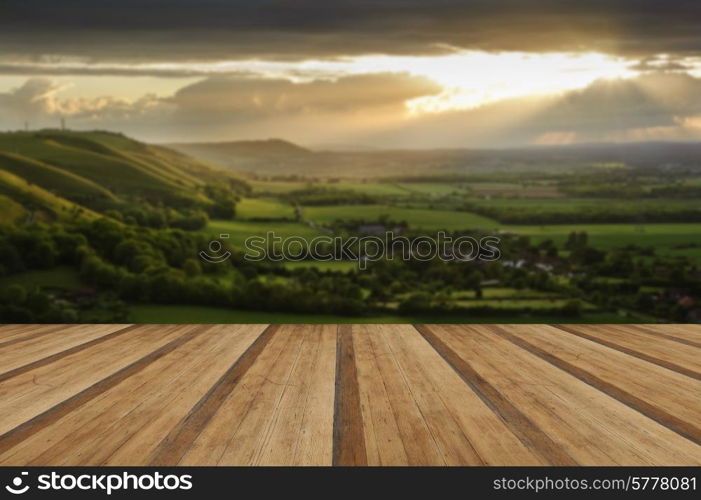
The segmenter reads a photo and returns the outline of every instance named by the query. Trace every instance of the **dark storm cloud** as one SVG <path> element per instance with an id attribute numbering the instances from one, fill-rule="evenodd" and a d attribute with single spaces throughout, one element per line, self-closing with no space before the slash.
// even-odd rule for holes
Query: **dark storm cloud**
<path id="1" fill-rule="evenodd" d="M 701 54 L 701 2 L 694 0 L 661 1 L 657 0 L 390 0 L 379 1 L 347 0 L 334 1 L 322 0 L 127 0 L 106 2 L 90 0 L 4 0 L 0 5 L 0 45 L 5 53 L 42 55 L 47 53 L 77 55 L 105 59 L 140 60 L 213 59 L 250 57 L 291 59 L 371 53 L 416 54 L 434 53 L 449 45 L 470 49 L 552 51 L 593 50 L 640 56 L 656 53 Z"/>

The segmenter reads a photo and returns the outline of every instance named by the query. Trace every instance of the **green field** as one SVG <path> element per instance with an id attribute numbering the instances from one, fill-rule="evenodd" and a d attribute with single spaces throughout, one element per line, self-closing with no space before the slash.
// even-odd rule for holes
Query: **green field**
<path id="1" fill-rule="evenodd" d="M 227 241 L 240 248 L 243 248 L 245 240 L 249 237 L 254 236 L 266 236 L 268 232 L 273 232 L 277 237 L 286 238 L 292 236 L 300 237 L 309 240 L 324 233 L 301 223 L 291 222 L 279 222 L 231 221 L 215 220 L 210 222 L 206 228 L 202 230 L 209 236 L 216 238 L 223 234 L 230 235 Z"/>
<path id="2" fill-rule="evenodd" d="M 309 186 L 309 183 L 302 181 L 261 181 L 251 180 L 247 182 L 251 185 L 254 193 L 259 194 L 269 194 L 278 195 L 288 193 L 296 190 L 303 189 Z"/>
<path id="3" fill-rule="evenodd" d="M 342 180 L 336 182 L 310 181 L 248 181 L 253 188 L 253 192 L 259 194 L 263 193 L 277 195 L 311 187 L 322 189 L 335 189 L 345 191 L 350 190 L 360 194 L 380 197 L 384 196 L 395 197 L 410 197 L 418 194 L 423 195 L 440 196 L 464 192 L 464 187 L 450 183 L 429 182 L 403 183 L 379 182 L 362 182 Z"/>
<path id="4" fill-rule="evenodd" d="M 409 191 L 396 184 L 388 183 L 380 183 L 370 182 L 366 183 L 356 182 L 342 181 L 337 183 L 320 184 L 320 186 L 333 189 L 333 188 L 347 190 L 351 190 L 361 194 L 366 194 L 372 196 L 405 196 L 411 194 Z"/>
<path id="5" fill-rule="evenodd" d="M 304 217 L 324 226 L 338 220 L 355 220 L 376 221 L 383 215 L 396 222 L 406 221 L 412 229 L 420 229 L 433 231 L 442 230 L 448 231 L 487 228 L 497 227 L 498 223 L 485 217 L 465 212 L 442 210 L 407 208 L 385 205 L 341 205 L 337 206 L 307 207 L 304 210 Z"/>
<path id="6" fill-rule="evenodd" d="M 75 289 L 81 287 L 81 282 L 77 270 L 67 266 L 60 266 L 46 270 L 33 270 L 7 276 L 0 277 L 0 287 L 5 287 L 14 284 L 19 284 L 30 290 L 36 287 L 47 287 L 69 289 Z"/>
<path id="7" fill-rule="evenodd" d="M 492 317 L 469 316 L 468 314 L 438 315 L 396 316 L 392 315 L 349 317 L 344 316 L 295 314 L 238 310 L 197 306 L 133 305 L 130 309 L 129 322 L 140 323 L 198 323 L 255 323 L 259 324 L 274 323 L 309 324 L 356 323 L 372 324 L 441 323 L 630 323 L 638 322 L 637 320 L 609 313 L 596 313 L 586 314 L 579 318 L 547 316 L 525 316 L 511 317 L 503 315 Z"/>
<path id="8" fill-rule="evenodd" d="M 443 183 L 401 183 L 396 185 L 411 193 L 435 196 L 443 196 L 453 194 L 453 193 L 464 194 L 464 190 L 463 186 L 459 184 Z"/>
<path id="9" fill-rule="evenodd" d="M 399 207 L 383 205 L 343 205 L 339 206 L 308 207 L 304 208 L 304 217 L 322 226 L 329 225 L 337 220 L 356 220 L 375 221 L 384 214 L 394 222 L 407 221 L 411 229 L 420 229 L 429 231 L 482 229 L 488 231 L 511 233 L 530 236 L 535 244 L 549 239 L 562 248 L 571 232 L 587 232 L 591 246 L 603 249 L 609 249 L 635 245 L 642 247 L 654 247 L 660 255 L 686 255 L 696 258 L 701 257 L 701 223 L 668 223 L 634 224 L 630 223 L 596 224 L 514 225 L 502 225 L 490 219 L 467 212 Z M 250 235 L 264 235 L 270 230 L 283 237 L 298 236 L 309 238 L 323 234 L 302 223 L 237 221 L 212 221 L 207 228 L 207 234 L 231 233 L 233 242 L 239 245 Z M 286 206 L 279 201 L 251 199 L 243 214 L 252 217 L 252 210 L 257 205 L 269 216 L 283 214 Z M 677 248 L 686 245 L 692 248 Z"/>
<path id="10" fill-rule="evenodd" d="M 503 231 L 531 236 L 535 243 L 550 239 L 560 246 L 566 242 L 568 235 L 572 232 L 587 232 L 590 244 L 595 247 L 606 249 L 622 247 L 629 245 L 636 245 L 644 247 L 652 246 L 661 253 L 672 250 L 675 246 L 687 244 L 701 244 L 701 223 L 670 223 L 638 224 L 621 223 L 619 224 L 576 224 L 533 226 L 525 225 L 507 225 L 499 227 Z"/>
<path id="11" fill-rule="evenodd" d="M 606 210 L 618 214 L 636 214 L 645 209 L 653 209 L 682 210 L 690 207 L 690 200 L 662 198 L 656 199 L 630 199 L 590 198 L 560 197 L 558 198 L 492 198 L 488 200 L 481 199 L 469 200 L 477 205 L 493 209 L 503 209 L 535 214 L 544 213 L 569 213 L 576 214 L 581 212 Z"/>
<path id="12" fill-rule="evenodd" d="M 273 198 L 242 198 L 236 206 L 236 214 L 238 219 L 248 219 L 265 218 L 269 219 L 278 218 L 286 218 L 291 219 L 295 217 L 294 209 L 291 205 Z"/>

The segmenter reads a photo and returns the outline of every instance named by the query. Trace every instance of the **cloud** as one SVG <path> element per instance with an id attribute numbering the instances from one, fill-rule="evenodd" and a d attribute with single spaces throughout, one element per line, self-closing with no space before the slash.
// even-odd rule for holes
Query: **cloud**
<path id="1" fill-rule="evenodd" d="M 82 129 L 101 128 L 117 130 L 151 141 L 207 141 L 280 137 L 310 145 L 327 143 L 362 144 L 383 148 L 494 147 L 581 142 L 656 140 L 701 140 L 701 79 L 686 74 L 665 72 L 648 72 L 636 78 L 621 80 L 599 80 L 582 89 L 553 96 L 510 99 L 469 110 L 409 116 L 403 103 L 419 96 L 432 95 L 441 90 L 427 79 L 401 74 L 371 74 L 302 83 L 279 80 L 225 77 L 211 77 L 184 87 L 166 99 L 147 94 L 138 100 L 126 100 L 108 96 L 88 99 L 60 98 L 63 87 L 48 79 L 34 78 L 12 91 L 0 94 L 0 127 L 19 128 L 24 120 L 55 125 L 58 115 L 68 117 L 70 126 Z"/>
<path id="2" fill-rule="evenodd" d="M 701 140 L 701 130 L 698 126 L 698 117 L 701 113 L 701 80 L 685 74 L 659 72 L 646 74 L 634 79 L 618 80 L 598 80 L 582 90 L 570 91 L 558 96 L 512 99 L 468 111 L 454 112 L 416 120 L 406 126 L 374 139 L 385 143 L 412 144 L 416 147 L 441 147 L 449 146 L 478 147 L 482 145 L 500 147 L 539 143 L 568 142 L 596 142 L 642 140 Z"/>
<path id="3" fill-rule="evenodd" d="M 387 123 L 402 120 L 406 114 L 405 101 L 415 98 L 440 93 L 441 87 L 426 78 L 397 73 L 377 73 L 298 83 L 280 79 L 233 77 L 211 77 L 184 87 L 169 97 L 144 96 L 136 101 L 109 96 L 94 98 L 60 98 L 62 87 L 47 78 L 32 78 L 19 88 L 0 95 L 0 126 L 15 128 L 29 118 L 33 124 L 55 123 L 55 117 L 68 117 L 72 126 L 83 128 L 106 128 L 141 134 L 149 139 L 170 140 L 175 137 L 182 140 L 224 139 L 234 137 L 256 137 L 272 135 L 292 135 L 313 141 L 317 137 L 333 134 L 340 135 L 356 129 L 370 130 Z"/>
<path id="4" fill-rule="evenodd" d="M 701 32 L 698 28 L 701 6 L 697 0 L 677 0 L 670 2 L 655 0 L 389 0 L 368 1 L 278 0 L 123 0 L 117 2 L 96 2 L 92 0 L 4 0 L 0 28 L 0 45 L 6 53 L 32 55 L 55 54 L 83 56 L 99 60 L 224 60 L 242 58 L 299 59 L 364 54 L 434 54 L 455 47 L 480 50 L 561 51 L 602 51 L 641 57 L 658 53 L 701 54 Z"/>
<path id="5" fill-rule="evenodd" d="M 58 84 L 48 79 L 38 78 L 34 78 L 26 81 L 22 86 L 5 93 L 0 93 L 0 109 L 5 114 L 14 117 L 19 117 L 30 118 L 42 115 L 47 115 L 55 113 L 57 107 L 56 98 L 56 94 L 65 87 Z"/>
<path id="6" fill-rule="evenodd" d="M 83 121 L 104 122 L 108 121 L 134 119 L 146 115 L 155 115 L 157 111 L 161 111 L 167 105 L 154 95 L 146 95 L 136 101 L 132 101 L 108 96 L 93 98 L 79 98 L 61 99 L 59 93 L 68 87 L 46 78 L 30 78 L 21 86 L 4 93 L 0 93 L 0 115 L 3 119 L 0 124 L 11 128 L 17 127 L 25 121 L 31 121 L 35 125 L 47 122 L 58 117 L 65 117 Z"/>
<path id="7" fill-rule="evenodd" d="M 333 80 L 319 80 L 303 83 L 296 83 L 282 79 L 212 77 L 180 89 L 171 100 L 182 113 L 225 115 L 236 113 L 250 117 L 310 113 L 348 113 L 376 109 L 402 109 L 405 101 L 415 98 L 439 93 L 443 88 L 427 79 L 420 77 L 389 73 L 346 76 Z"/>

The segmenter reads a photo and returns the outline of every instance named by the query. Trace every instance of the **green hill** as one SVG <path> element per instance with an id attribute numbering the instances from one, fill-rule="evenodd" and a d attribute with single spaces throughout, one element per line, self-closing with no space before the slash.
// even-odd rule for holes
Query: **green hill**
<path id="1" fill-rule="evenodd" d="M 21 155 L 12 153 L 0 152 L 0 169 L 4 170 L 42 187 L 52 192 L 57 192 L 70 199 L 89 197 L 100 197 L 116 201 L 116 196 L 107 189 L 94 182 L 73 173 Z"/>
<path id="2" fill-rule="evenodd" d="M 109 209 L 143 202 L 175 207 L 206 208 L 216 203 L 209 195 L 208 185 L 224 186 L 235 191 L 245 191 L 246 185 L 232 173 L 209 165 L 176 151 L 164 147 L 145 144 L 116 133 L 99 131 L 83 132 L 52 130 L 0 133 L 0 192 L 31 211 L 43 210 L 53 217 L 61 217 L 82 207 L 89 211 L 103 212 Z"/>
<path id="3" fill-rule="evenodd" d="M 94 212 L 69 201 L 21 178 L 4 170 L 0 170 L 0 195 L 4 195 L 30 212 L 39 211 L 43 217 L 48 216 L 52 219 L 65 220 L 83 217 L 92 218 L 98 216 Z"/>

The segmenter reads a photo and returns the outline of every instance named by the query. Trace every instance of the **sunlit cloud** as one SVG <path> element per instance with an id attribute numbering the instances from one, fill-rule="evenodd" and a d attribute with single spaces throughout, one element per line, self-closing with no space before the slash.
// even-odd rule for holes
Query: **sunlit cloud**
<path id="1" fill-rule="evenodd" d="M 598 79 L 631 78 L 640 73 L 631 67 L 638 61 L 596 53 L 543 53 L 464 51 L 457 51 L 451 54 L 439 56 L 388 56 L 372 55 L 330 60 L 280 61 L 245 60 L 209 62 L 171 62 L 134 64 L 94 63 L 74 58 L 47 57 L 39 61 L 0 61 L 0 71 L 33 74 L 59 74 L 122 76 L 126 75 L 174 78 L 234 75 L 253 78 L 285 79 L 295 83 L 306 83 L 316 80 L 331 80 L 354 75 L 394 72 L 429 78 L 444 88 L 440 94 L 418 97 L 405 103 L 411 114 L 472 108 L 501 100 L 532 95 L 537 96 L 583 88 Z"/>

